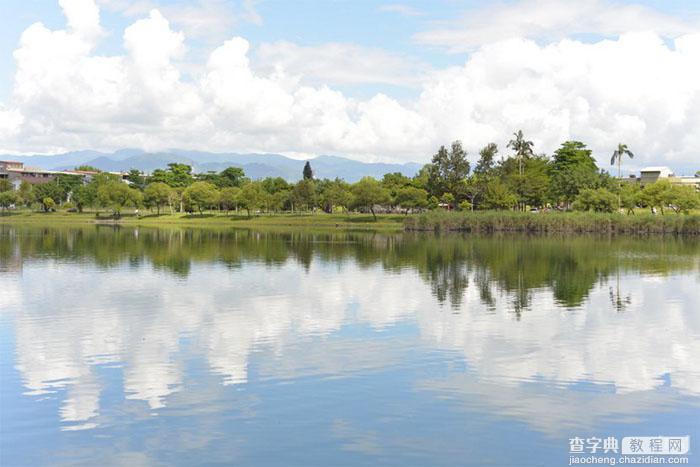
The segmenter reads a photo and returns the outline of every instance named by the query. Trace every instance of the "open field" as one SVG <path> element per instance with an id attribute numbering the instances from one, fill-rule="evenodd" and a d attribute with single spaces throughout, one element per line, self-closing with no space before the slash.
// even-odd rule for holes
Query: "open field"
<path id="1" fill-rule="evenodd" d="M 0 223 L 13 224 L 27 223 L 38 224 L 78 224 L 100 223 L 125 225 L 198 227 L 268 228 L 289 228 L 309 230 L 325 230 L 330 229 L 396 232 L 404 230 L 405 216 L 396 214 L 386 215 L 378 215 L 376 222 L 370 214 L 334 214 L 320 213 L 259 215 L 252 216 L 216 213 L 209 213 L 189 215 L 180 213 L 176 214 L 163 214 L 159 216 L 149 214 L 137 217 L 132 213 L 126 213 L 118 220 L 112 220 L 104 214 L 98 218 L 94 212 L 83 213 L 53 212 L 49 213 L 26 211 L 19 211 L 0 214 Z"/>

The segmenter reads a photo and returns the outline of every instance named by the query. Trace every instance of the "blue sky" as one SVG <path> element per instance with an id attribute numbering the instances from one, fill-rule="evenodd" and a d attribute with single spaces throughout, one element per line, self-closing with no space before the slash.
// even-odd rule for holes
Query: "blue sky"
<path id="1" fill-rule="evenodd" d="M 461 138 L 471 150 L 491 140 L 502 143 L 516 127 L 527 129 L 543 151 L 552 151 L 562 139 L 578 138 L 601 150 L 619 139 L 649 146 L 649 157 L 689 167 L 700 152 L 700 140 L 677 137 L 698 123 L 692 116 L 700 91 L 691 84 L 698 68 L 692 65 L 700 24 L 700 2 L 690 1 L 526 0 L 495 2 L 447 0 L 428 1 L 134 0 L 27 0 L 6 0 L 0 7 L 0 14 L 9 19 L 0 32 L 0 151 L 22 153 L 48 153 L 79 149 L 113 150 L 126 145 L 158 150 L 176 145 L 194 149 L 225 151 L 271 151 L 302 156 L 327 152 L 367 160 L 422 160 L 433 146 Z M 625 65 L 632 81 L 673 64 L 674 69 L 650 83 L 656 89 L 635 94 L 613 76 L 610 83 L 589 81 L 615 57 L 637 61 Z M 175 73 L 177 80 L 154 91 L 148 83 L 158 83 Z M 68 14 L 90 30 L 82 32 L 66 23 Z M 131 116 L 135 105 L 153 110 L 147 115 Z M 126 31 L 137 22 L 133 41 L 126 47 Z M 164 59 L 157 71 L 145 63 L 157 56 Z M 22 45 L 19 38 L 31 27 L 34 34 Z M 94 126 L 84 117 L 88 112 L 103 123 Z M 216 50 L 222 58 L 213 70 L 211 58 Z M 135 57 L 142 52 L 150 57 L 139 65 Z M 479 97 L 490 93 L 498 98 L 487 102 Z M 582 73 L 577 79 L 560 80 L 572 73 Z M 659 128 L 662 121 L 671 121 L 673 128 Z M 675 82 L 679 73 L 688 76 L 686 82 Z M 531 71 L 538 75 L 535 82 L 525 78 Z M 300 123 L 315 112 L 319 119 Z M 111 57 L 112 75 L 103 61 Z M 233 37 L 244 41 L 224 47 Z M 622 86 L 613 96 L 606 88 Z M 319 108 L 330 101 L 339 107 Z M 79 108 L 74 103 L 92 97 Z M 130 100 L 137 89 L 138 104 Z M 173 99 L 188 98 L 175 106 Z M 250 98 L 253 89 L 262 95 Z M 186 125 L 186 136 L 177 125 Z"/>

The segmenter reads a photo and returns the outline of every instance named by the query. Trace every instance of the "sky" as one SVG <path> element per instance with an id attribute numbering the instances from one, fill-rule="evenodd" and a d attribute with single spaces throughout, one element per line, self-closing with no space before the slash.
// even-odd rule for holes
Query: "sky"
<path id="1" fill-rule="evenodd" d="M 521 0 L 496 2 L 447 0 L 397 2 L 361 0 L 4 0 L 0 8 L 5 23 L 0 30 L 0 154 L 48 154 L 87 149 L 110 151 L 133 147 L 155 152 L 174 148 L 219 152 L 275 152 L 302 159 L 327 153 L 364 161 L 427 162 L 439 146 L 460 139 L 474 160 L 483 145 L 496 141 L 504 157 L 511 134 L 521 128 L 537 152 L 550 154 L 566 139 L 585 141 L 601 164 L 608 167 L 611 152 L 620 141 L 628 144 L 636 156 L 624 165 L 629 172 L 648 165 L 669 165 L 678 173 L 693 173 L 700 168 L 700 1 Z"/>

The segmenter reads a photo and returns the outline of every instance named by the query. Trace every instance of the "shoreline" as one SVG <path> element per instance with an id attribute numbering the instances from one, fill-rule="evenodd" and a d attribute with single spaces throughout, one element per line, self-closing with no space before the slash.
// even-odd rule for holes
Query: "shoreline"
<path id="1" fill-rule="evenodd" d="M 172 214 L 136 216 L 129 212 L 119 219 L 97 217 L 95 212 L 81 213 L 54 212 L 50 213 L 21 211 L 0 214 L 0 225 L 87 225 L 210 228 L 273 229 L 384 232 L 428 232 L 441 233 L 456 232 L 485 234 L 498 232 L 532 234 L 597 234 L 634 236 L 645 235 L 665 235 L 700 236 L 700 214 L 680 215 L 673 213 L 655 216 L 648 213 L 640 213 L 633 215 L 575 212 L 532 213 L 526 212 L 498 211 L 457 212 L 435 211 L 417 214 L 378 214 L 376 222 L 369 214 L 336 214 L 318 213 L 262 215 L 250 217 L 243 215 L 232 215 L 207 213 L 202 215 Z"/>

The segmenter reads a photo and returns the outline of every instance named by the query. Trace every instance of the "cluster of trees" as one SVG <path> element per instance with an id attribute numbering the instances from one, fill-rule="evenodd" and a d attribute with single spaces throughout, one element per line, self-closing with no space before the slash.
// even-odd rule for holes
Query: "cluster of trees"
<path id="1" fill-rule="evenodd" d="M 430 201 L 438 201 L 448 209 L 474 210 L 479 209 L 493 210 L 539 208 L 574 209 L 588 211 L 612 212 L 623 208 L 632 214 L 636 207 L 660 208 L 663 213 L 666 206 L 679 213 L 700 207 L 700 196 L 694 187 L 672 185 L 667 179 L 642 187 L 635 183 L 612 177 L 608 172 L 598 167 L 590 149 L 580 141 L 566 141 L 550 156 L 535 153 L 533 143 L 525 138 L 522 131 L 517 131 L 507 147 L 511 152 L 505 157 L 498 158 L 498 146 L 492 142 L 481 149 L 473 170 L 460 141 L 452 143 L 451 148 L 441 147 L 429 163 L 416 175 L 417 186 L 426 190 Z M 634 156 L 625 144 L 620 144 L 613 154 L 611 165 L 617 165 L 619 175 L 623 158 Z"/>
<path id="2" fill-rule="evenodd" d="M 9 188 L 0 186 L 0 206 L 19 204 L 38 206 L 47 211 L 59 204 L 81 211 L 87 207 L 111 209 L 116 216 L 126 207 L 146 207 L 159 214 L 166 209 L 170 212 L 202 212 L 212 209 L 229 212 L 243 210 L 249 215 L 255 212 L 306 211 L 322 210 L 327 212 L 356 210 L 376 214 L 376 209 L 409 212 L 441 207 L 450 210 L 525 210 L 529 208 L 575 209 L 608 212 L 623 209 L 632 214 L 636 207 L 660 208 L 662 215 L 666 207 L 678 212 L 687 212 L 700 206 L 700 197 L 694 188 L 672 185 L 666 180 L 642 187 L 613 177 L 606 171 L 598 167 L 590 149 L 580 141 L 566 141 L 550 156 L 535 153 L 533 144 L 519 130 L 507 145 L 508 155 L 499 158 L 499 147 L 493 142 L 480 150 L 473 167 L 460 141 L 455 141 L 449 148 L 442 146 L 427 164 L 412 178 L 399 173 L 386 173 L 380 181 L 368 176 L 353 184 L 337 179 L 315 179 L 310 163 L 305 164 L 300 182 L 290 183 L 280 177 L 251 181 L 241 168 L 229 167 L 220 172 L 193 174 L 190 165 L 174 163 L 147 176 L 136 170 L 129 171 L 127 184 L 111 174 L 99 173 L 86 185 L 79 176 L 61 175 L 52 183 L 37 185 L 23 184 L 17 192 L 8 192 Z M 617 165 L 619 178 L 623 158 L 634 156 L 626 145 L 620 144 L 613 154 L 611 165 Z"/>

